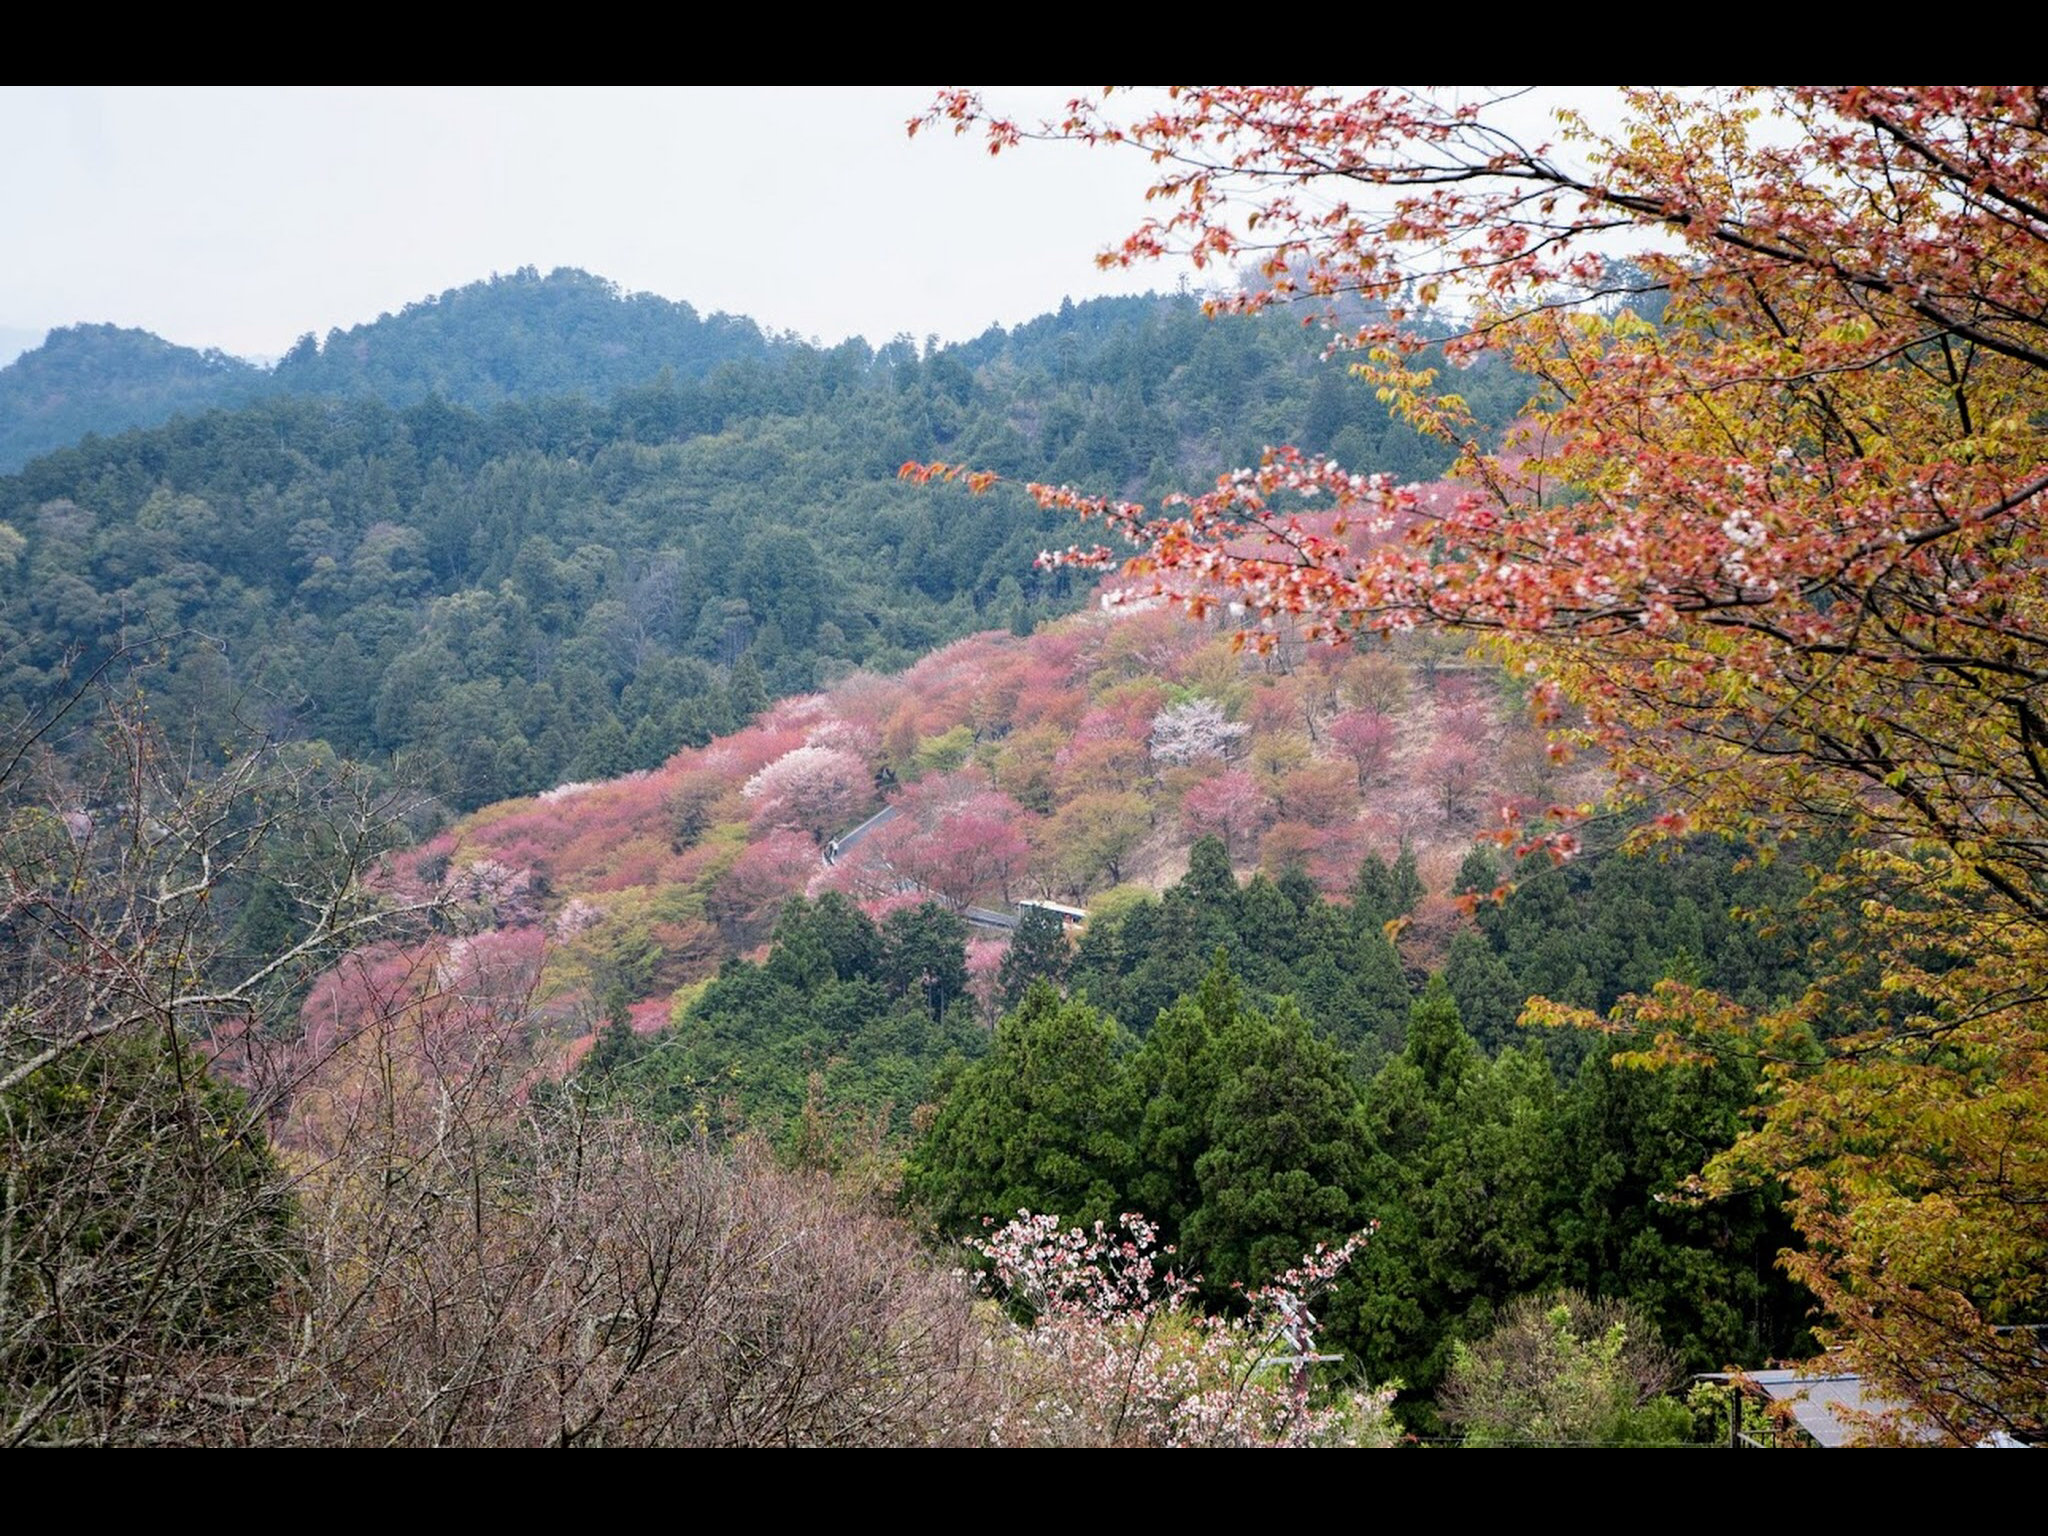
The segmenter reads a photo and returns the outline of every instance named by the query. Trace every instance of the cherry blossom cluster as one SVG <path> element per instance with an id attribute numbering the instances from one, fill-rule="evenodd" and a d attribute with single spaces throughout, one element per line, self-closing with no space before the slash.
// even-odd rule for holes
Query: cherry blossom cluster
<path id="1" fill-rule="evenodd" d="M 1056 1216 L 1020 1211 L 1015 1219 L 966 1243 L 988 1264 L 987 1287 L 1030 1319 L 1018 1338 L 1028 1390 L 998 1425 L 998 1436 L 1015 1443 L 1122 1444 L 1168 1446 L 1297 1446 L 1388 1443 L 1391 1388 L 1311 1394 L 1311 1367 L 1320 1359 L 1310 1301 L 1333 1284 L 1370 1236 L 1369 1228 L 1336 1245 L 1320 1245 L 1267 1285 L 1243 1294 L 1243 1311 L 1227 1317 L 1204 1313 L 1197 1306 L 1199 1279 L 1171 1266 L 1174 1249 L 1160 1243 L 1158 1226 L 1137 1213 L 1124 1213 L 1115 1225 L 1063 1228 Z"/>

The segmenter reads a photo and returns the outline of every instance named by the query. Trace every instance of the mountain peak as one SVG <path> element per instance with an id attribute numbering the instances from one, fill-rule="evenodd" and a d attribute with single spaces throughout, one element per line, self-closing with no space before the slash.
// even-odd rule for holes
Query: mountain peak
<path id="1" fill-rule="evenodd" d="M 375 398 L 402 407 L 434 395 L 478 409 L 513 400 L 578 395 L 597 401 L 664 375 L 686 382 L 702 379 L 727 362 L 764 360 L 792 349 L 796 343 L 767 335 L 751 320 L 719 313 L 705 316 L 686 302 L 630 291 L 601 276 L 566 266 L 544 274 L 530 265 L 432 295 L 353 327 L 330 329 L 323 341 L 308 331 L 271 370 L 215 350 L 185 348 L 144 330 L 97 322 L 60 327 L 0 371 L 0 474 L 91 433 L 106 435 L 204 409 L 244 405 L 261 392 Z"/>
<path id="2" fill-rule="evenodd" d="M 145 330 L 106 323 L 85 323 L 51 329 L 39 345 L 24 352 L 0 372 L 0 473 L 17 467 L 38 454 L 77 440 L 89 432 L 108 434 L 135 426 L 152 425 L 180 412 L 244 403 L 262 385 L 263 370 L 219 351 L 183 347 Z"/>

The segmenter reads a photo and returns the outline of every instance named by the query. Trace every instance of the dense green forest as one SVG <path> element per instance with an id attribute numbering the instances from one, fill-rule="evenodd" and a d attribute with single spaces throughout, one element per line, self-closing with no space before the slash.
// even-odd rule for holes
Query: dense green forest
<path id="1" fill-rule="evenodd" d="M 504 401 L 580 394 L 596 401 L 666 373 L 683 381 L 698 381 L 726 362 L 766 360 L 798 349 L 794 339 L 770 337 L 750 319 L 723 314 L 703 316 L 689 303 L 625 291 L 604 279 L 568 268 L 546 274 L 527 268 L 448 291 L 318 340 L 308 332 L 279 360 L 272 382 L 282 392 L 343 397 L 368 396 L 401 406 L 431 397 L 482 409 Z"/>
<path id="2" fill-rule="evenodd" d="M 1006 1011 L 991 1035 L 980 1028 L 966 984 L 964 924 L 932 903 L 873 922 L 835 893 L 785 906 L 765 961 L 732 960 L 668 1030 L 636 1037 L 618 1013 L 574 1081 L 605 1100 L 701 1135 L 772 1129 L 789 1156 L 831 1167 L 915 1128 L 904 1185 L 911 1204 L 944 1235 L 967 1236 L 1023 1207 L 1085 1224 L 1139 1209 L 1161 1225 L 1218 1306 L 1322 1242 L 1376 1221 L 1379 1233 L 1328 1305 L 1330 1334 L 1372 1381 L 1404 1381 L 1400 1412 L 1414 1428 L 1442 1429 L 1433 1400 L 1459 1343 L 1481 1340 L 1512 1298 L 1563 1286 L 1634 1305 L 1690 1369 L 1783 1355 L 1801 1347 L 1805 1308 L 1772 1262 L 1791 1237 L 1767 1190 L 1700 1209 L 1667 1198 L 1710 1150 L 1731 1144 L 1758 1083 L 1754 1059 L 1647 1074 L 1613 1061 L 1639 1040 L 1593 1041 L 1515 1029 L 1522 999 L 1549 986 L 1602 1008 L 1669 975 L 1761 1001 L 1793 995 L 1807 982 L 1797 911 L 1807 879 L 1788 864 L 1749 868 L 1711 840 L 1660 864 L 1608 854 L 1562 869 L 1531 866 L 1511 895 L 1456 941 L 1444 976 L 1407 976 L 1385 929 L 1422 899 L 1412 860 L 1366 859 L 1345 902 L 1326 901 L 1299 873 L 1237 881 L 1217 840 L 1203 840 L 1178 884 L 1091 926 L 1077 947 L 1042 912 L 1027 918 L 1005 953 L 997 993 Z M 1730 927 L 1735 907 L 1786 918 L 1775 938 Z M 1460 884 L 1495 884 L 1492 855 L 1475 849 Z M 933 1103 L 914 1128 L 907 1109 Z"/>
<path id="3" fill-rule="evenodd" d="M 106 434 L 157 424 L 177 414 L 239 406 L 257 397 L 269 384 L 263 369 L 224 354 L 181 347 L 142 330 L 100 324 L 82 324 L 55 329 L 38 345 L 0 369 L 0 472 L 15 470 L 40 454 L 68 445 L 91 433 Z"/>
<path id="4" fill-rule="evenodd" d="M 1020 476 L 1158 492 L 1289 437 L 1398 474 L 1433 474 L 1445 458 L 1386 414 L 1288 318 L 1208 323 L 1190 301 L 1101 300 L 957 347 L 767 344 L 754 329 L 568 273 L 478 284 L 286 358 L 275 386 L 310 389 L 69 447 L 0 480 L 0 701 L 18 712 L 124 642 L 164 661 L 154 696 L 204 754 L 251 723 L 271 739 L 319 739 L 347 757 L 387 761 L 403 753 L 454 809 L 651 765 L 739 724 L 770 698 L 817 687 L 857 667 L 888 670 L 974 629 L 1029 626 L 1078 599 L 1066 575 L 1038 570 L 1035 556 L 1071 533 L 1015 491 L 979 499 L 898 485 L 894 472 L 907 458 L 955 457 Z M 1519 381 L 1498 370 L 1474 380 L 1490 419 L 1504 422 L 1521 405 Z"/>

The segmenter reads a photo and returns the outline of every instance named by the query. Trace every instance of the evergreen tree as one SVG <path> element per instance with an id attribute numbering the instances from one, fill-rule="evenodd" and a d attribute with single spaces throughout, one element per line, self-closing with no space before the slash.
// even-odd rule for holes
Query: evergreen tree
<path id="1" fill-rule="evenodd" d="M 1221 841 L 1204 837 L 1192 846 L 1188 873 L 1147 910 L 1134 907 L 1124 918 L 1120 963 L 1127 978 L 1117 994 L 1123 1016 L 1143 1030 L 1180 996 L 1198 986 L 1218 949 L 1236 958 L 1247 953 L 1238 928 L 1242 910 L 1241 895 Z"/>
<path id="2" fill-rule="evenodd" d="M 962 917 L 929 900 L 912 909 L 900 909 L 889 914 L 881 926 L 877 975 L 894 994 L 922 997 L 935 1020 L 966 991 L 965 947 L 968 927 Z"/>
<path id="3" fill-rule="evenodd" d="M 1124 1039 L 1114 1022 L 1084 1003 L 1064 1001 L 1042 982 L 1032 987 L 1020 1008 L 999 1022 L 989 1055 L 960 1073 L 933 1122 L 906 1162 L 905 1191 L 945 1233 L 974 1231 L 984 1217 L 1003 1219 L 1020 1209 L 1056 1214 L 1067 1223 L 1114 1219 L 1132 1174 L 1131 1108 L 1120 1057 Z"/>
<path id="4" fill-rule="evenodd" d="M 1131 1188 L 1133 1205 L 1162 1226 L 1171 1241 L 1181 1241 L 1188 1222 L 1202 1203 L 1196 1161 L 1207 1148 L 1221 1065 L 1215 1042 L 1235 1027 L 1244 1011 L 1243 993 L 1224 953 L 1219 950 L 1199 988 L 1161 1013 L 1127 1067 L 1133 1098 L 1140 1107 L 1137 1137 L 1137 1168 Z"/>
<path id="5" fill-rule="evenodd" d="M 1426 893 L 1419 872 L 1416 855 L 1412 846 L 1404 842 L 1390 873 L 1390 882 L 1392 890 L 1392 916 L 1403 916 L 1413 913 Z"/>
<path id="6" fill-rule="evenodd" d="M 605 1022 L 598 1031 L 595 1043 L 579 1069 L 588 1078 L 602 1080 L 640 1054 L 640 1046 L 631 1026 L 629 997 L 622 987 L 613 987 L 605 996 L 603 1006 Z"/>
<path id="7" fill-rule="evenodd" d="M 1340 1030 L 1339 1038 L 1358 1052 L 1361 1066 L 1371 1071 L 1388 1056 L 1402 1048 L 1414 998 L 1395 947 L 1381 927 L 1353 925 L 1347 956 L 1351 979 L 1352 1008 L 1347 1017 L 1349 1030 Z"/>
<path id="8" fill-rule="evenodd" d="M 1777 1267 L 1776 1256 L 1796 1241 L 1778 1191 L 1762 1187 L 1701 1205 L 1671 1197 L 1711 1153 L 1733 1143 L 1755 1101 L 1759 1075 L 1755 1059 L 1730 1054 L 1714 1062 L 1648 1072 L 1614 1064 L 1612 1047 L 1589 1055 L 1559 1107 L 1564 1158 L 1557 1228 L 1569 1282 L 1599 1296 L 1625 1297 L 1644 1310 L 1690 1370 L 1717 1369 L 1728 1362 L 1804 1356 L 1813 1346 L 1804 1329 L 1812 1300 Z M 1647 1048 L 1648 1039 L 1614 1041 L 1614 1046 Z"/>
<path id="9" fill-rule="evenodd" d="M 881 934 L 872 920 L 841 893 L 827 891 L 813 903 L 792 902 L 785 915 L 793 925 L 801 922 L 814 934 L 830 956 L 836 977 L 843 982 L 874 974 L 881 955 Z"/>
<path id="10" fill-rule="evenodd" d="M 1554 1085 L 1541 1054 L 1511 1051 L 1489 1063 L 1465 1031 L 1449 989 L 1439 976 L 1414 1005 L 1402 1054 L 1382 1067 L 1365 1094 L 1363 1115 L 1370 1146 L 1370 1209 L 1381 1229 L 1332 1302 L 1336 1331 L 1374 1379 L 1401 1378 L 1416 1396 L 1401 1405 L 1411 1425 L 1433 1429 L 1438 1422 L 1426 1398 L 1448 1368 L 1454 1341 L 1484 1333 L 1495 1307 L 1513 1295 L 1553 1281 L 1562 1263 L 1552 1231 L 1561 1187 Z"/>
<path id="11" fill-rule="evenodd" d="M 1034 981 L 1043 980 L 1057 989 L 1064 988 L 1073 959 L 1073 946 L 1058 915 L 1039 906 L 1026 906 L 1023 910 L 997 972 L 998 986 L 1005 1008 L 1016 1008 Z"/>
<path id="12" fill-rule="evenodd" d="M 1492 849 L 1481 842 L 1473 846 L 1464 857 L 1454 879 L 1451 890 L 1453 895 L 1484 894 L 1491 893 L 1499 883 L 1498 864 Z"/>
<path id="13" fill-rule="evenodd" d="M 1318 1037 L 1293 1003 L 1283 999 L 1268 1015 L 1245 1012 L 1213 1041 L 1217 1080 L 1204 1149 L 1194 1162 L 1200 1203 L 1185 1225 L 1185 1249 L 1213 1292 L 1255 1283 L 1297 1262 L 1313 1243 L 1339 1241 L 1359 1224 L 1366 1194 L 1367 1146 L 1359 1114 L 1358 1094 L 1341 1053 Z"/>
<path id="14" fill-rule="evenodd" d="M 1443 977 L 1472 1036 L 1486 1049 L 1497 1050 L 1516 1040 L 1517 1024 L 1525 1000 L 1507 964 L 1478 933 L 1460 932 L 1451 942 Z"/>
<path id="15" fill-rule="evenodd" d="M 1379 929 L 1401 914 L 1392 870 L 1376 851 L 1365 855 L 1353 879 L 1349 894 L 1351 919 L 1354 930 Z"/>
<path id="16" fill-rule="evenodd" d="M 1239 888 L 1223 841 L 1213 836 L 1204 836 L 1190 846 L 1188 871 L 1175 888 L 1195 910 L 1225 921 L 1234 921 L 1237 914 Z"/>
<path id="17" fill-rule="evenodd" d="M 631 771 L 634 759 L 625 729 L 608 711 L 588 735 L 567 771 L 575 780 L 586 781 L 607 779 Z"/>
<path id="18" fill-rule="evenodd" d="M 733 717 L 740 722 L 749 721 L 769 704 L 770 698 L 760 666 L 750 653 L 741 656 L 732 668 L 726 685 Z"/>

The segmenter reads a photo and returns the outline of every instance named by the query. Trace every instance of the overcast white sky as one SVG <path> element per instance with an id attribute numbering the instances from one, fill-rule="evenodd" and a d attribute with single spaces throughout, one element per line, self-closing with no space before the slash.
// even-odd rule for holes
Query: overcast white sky
<path id="1" fill-rule="evenodd" d="M 993 160 L 975 143 L 944 134 L 907 139 L 904 122 L 931 99 L 928 87 L 760 87 L 642 90 L 0 89 L 0 336 L 86 320 L 142 327 L 187 345 L 275 357 L 302 332 L 344 327 L 499 270 L 577 266 L 639 289 L 830 341 L 861 333 L 878 344 L 899 333 L 957 339 L 1041 313 L 1064 297 L 1173 286 L 1171 269 L 1102 275 L 1090 259 L 1141 219 L 1148 166 L 1138 157 L 1047 145 Z M 991 93 L 1022 117 L 1055 112 L 1066 90 Z"/>

